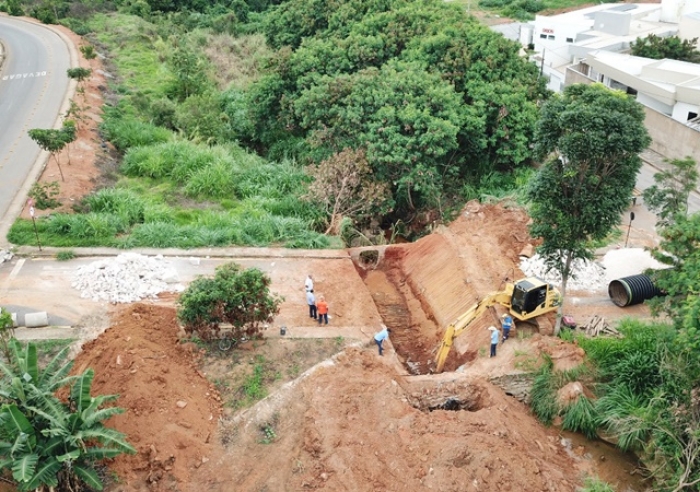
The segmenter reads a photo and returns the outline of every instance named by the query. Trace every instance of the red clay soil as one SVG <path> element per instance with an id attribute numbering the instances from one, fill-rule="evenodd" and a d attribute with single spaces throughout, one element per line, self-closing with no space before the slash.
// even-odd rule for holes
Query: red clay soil
<path id="1" fill-rule="evenodd" d="M 86 60 L 78 49 L 85 44 L 90 44 L 81 37 L 64 27 L 54 25 L 50 27 L 62 33 L 74 44 L 81 67 L 93 70 L 91 76 L 82 83 L 72 100 L 80 110 L 77 115 L 70 115 L 63 118 L 77 121 L 77 139 L 59 154 L 58 159 L 66 181 L 62 181 L 57 163 L 53 156 L 50 157 L 39 179 L 40 185 L 58 181 L 60 188 L 57 198 L 61 206 L 52 210 L 36 210 L 37 216 L 58 212 L 70 212 L 72 207 L 95 188 L 100 172 L 97 166 L 98 156 L 102 151 L 98 131 L 104 99 L 103 94 L 106 84 L 102 63 L 99 57 L 91 60 Z M 21 215 L 22 218 L 29 219 L 29 207 L 25 205 Z"/>
<path id="2" fill-rule="evenodd" d="M 96 374 L 93 384 L 93 394 L 120 394 L 117 405 L 127 410 L 105 423 L 126 434 L 130 443 L 138 450 L 138 454 L 119 456 L 109 465 L 123 483 L 112 490 L 176 490 L 189 480 L 191 471 L 204 464 L 216 454 L 217 425 L 221 410 L 219 393 L 197 369 L 197 352 L 189 345 L 179 344 L 175 309 L 143 304 L 136 304 L 125 308 L 115 317 L 112 326 L 97 339 L 84 345 L 75 362 L 75 371 L 81 372 L 87 368 L 93 368 Z"/>
<path id="3" fill-rule="evenodd" d="M 476 378 L 452 381 L 449 375 L 440 376 L 440 381 L 425 377 L 401 377 L 388 358 L 379 358 L 373 348 L 351 349 L 332 366 L 321 369 L 297 385 L 293 397 L 279 405 L 273 423 L 256 422 L 255 411 L 250 412 L 250 418 L 223 430 L 233 436 L 228 453 L 208 470 L 199 470 L 192 480 L 199 486 L 190 490 L 226 491 L 235 490 L 268 492 L 306 490 L 369 492 L 390 491 L 516 491 L 520 492 L 573 491 L 580 478 L 573 458 L 564 451 L 555 433 L 545 429 L 529 414 L 527 408 L 495 387 Z M 457 396 L 465 411 L 429 410 L 431 406 L 445 404 L 446 395 Z M 276 440 L 266 444 L 261 438 L 262 425 L 274 425 Z"/>

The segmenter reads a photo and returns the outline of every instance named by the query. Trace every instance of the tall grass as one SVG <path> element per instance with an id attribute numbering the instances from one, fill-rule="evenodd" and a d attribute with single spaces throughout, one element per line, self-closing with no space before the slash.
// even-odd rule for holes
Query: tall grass
<path id="1" fill-rule="evenodd" d="M 557 400 L 557 388 L 555 382 L 555 378 L 553 372 L 553 363 L 550 357 L 545 357 L 544 362 L 536 373 L 530 395 L 530 404 L 534 413 L 540 421 L 546 425 L 551 425 L 555 417 L 559 411 Z"/>
<path id="2" fill-rule="evenodd" d="M 172 138 L 172 132 L 164 128 L 156 126 L 152 124 L 143 122 L 134 117 L 106 116 L 105 121 L 102 123 L 101 128 L 105 136 L 119 151 L 124 152 L 131 148 L 166 142 Z"/>
<path id="3" fill-rule="evenodd" d="M 575 401 L 571 403 L 563 409 L 563 416 L 562 428 L 566 430 L 583 433 L 587 438 L 592 439 L 597 436 L 597 430 L 599 426 L 599 417 L 596 408 L 589 398 L 581 394 Z"/>

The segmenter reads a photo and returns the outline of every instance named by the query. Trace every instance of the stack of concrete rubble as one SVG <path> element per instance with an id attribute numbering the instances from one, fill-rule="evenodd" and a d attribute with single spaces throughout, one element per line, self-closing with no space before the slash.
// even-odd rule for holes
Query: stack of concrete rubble
<path id="1" fill-rule="evenodd" d="M 76 271 L 72 286 L 81 291 L 81 298 L 89 298 L 96 301 L 108 301 L 114 303 L 125 303 L 137 301 L 144 298 L 153 297 L 162 292 L 181 292 L 184 288 L 179 282 L 176 270 L 161 255 L 150 257 L 134 253 L 122 253 L 118 257 L 102 259 L 81 267 Z"/>
<path id="2" fill-rule="evenodd" d="M 13 253 L 12 252 L 8 250 L 4 250 L 0 249 L 0 264 L 1 264 L 6 261 L 10 261 L 13 257 Z"/>
<path id="3" fill-rule="evenodd" d="M 576 259 L 573 263 L 572 274 L 567 283 L 567 290 L 585 290 L 589 291 L 598 290 L 603 290 L 607 288 L 606 273 L 604 268 L 599 263 Z M 561 277 L 557 271 L 553 270 L 548 271 L 548 267 L 543 258 L 538 253 L 530 258 L 521 258 L 520 269 L 528 276 L 535 276 L 546 282 L 553 284 L 557 286 L 561 286 Z"/>

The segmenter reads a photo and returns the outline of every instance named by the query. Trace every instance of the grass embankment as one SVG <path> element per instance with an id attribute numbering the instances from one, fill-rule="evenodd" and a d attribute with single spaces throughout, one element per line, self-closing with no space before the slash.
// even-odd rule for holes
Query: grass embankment
<path id="1" fill-rule="evenodd" d="M 175 27 L 167 24 L 153 25 L 134 15 L 95 15 L 88 23 L 96 42 L 105 50 L 116 74 L 112 88 L 119 96 L 118 104 L 106 108 L 102 132 L 123 156 L 114 187 L 99 190 L 75 206 L 76 214 L 57 213 L 37 220 L 37 231 L 43 245 L 62 247 L 92 246 L 135 247 L 171 247 L 190 248 L 208 246 L 247 245 L 258 246 L 277 245 L 302 248 L 324 248 L 332 246 L 331 239 L 314 231 L 322 217 L 321 211 L 302 198 L 309 181 L 302 167 L 291 161 L 277 162 L 267 161 L 243 149 L 235 140 L 235 110 L 222 107 L 233 92 L 220 92 L 222 80 L 213 81 L 208 59 L 200 53 L 200 58 L 185 58 L 191 66 L 181 67 L 184 62 L 171 59 L 173 48 L 167 44 L 168 36 L 174 34 Z M 32 221 L 20 219 L 12 227 L 7 239 L 16 244 L 36 244 Z M 196 96 L 181 97 L 177 90 L 199 84 Z M 181 34 L 197 43 L 206 38 L 201 32 Z M 174 72 L 180 70 L 197 69 L 186 77 Z M 213 44 L 226 49 L 226 39 Z M 239 75 L 248 82 L 252 75 L 247 72 Z M 213 111 L 197 112 L 203 107 Z"/>

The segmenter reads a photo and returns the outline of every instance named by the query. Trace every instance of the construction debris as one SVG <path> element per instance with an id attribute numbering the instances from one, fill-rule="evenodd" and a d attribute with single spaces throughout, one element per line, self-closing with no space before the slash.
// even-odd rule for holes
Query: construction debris
<path id="1" fill-rule="evenodd" d="M 71 285 L 81 291 L 81 298 L 89 298 L 95 301 L 105 300 L 114 303 L 123 303 L 134 302 L 149 297 L 155 297 L 162 292 L 181 292 L 185 287 L 178 283 L 179 279 L 176 271 L 161 255 L 150 257 L 134 253 L 122 253 L 118 257 L 99 260 L 79 268 Z"/>
<path id="2" fill-rule="evenodd" d="M 597 315 L 595 315 L 584 324 L 577 329 L 584 331 L 587 337 L 595 337 L 600 335 L 615 336 L 620 336 L 619 331 L 609 325 L 604 317 Z"/>
<path id="3" fill-rule="evenodd" d="M 0 250 L 0 265 L 4 262 L 9 261 L 13 258 L 13 253 L 9 250 Z"/>
<path id="4" fill-rule="evenodd" d="M 596 262 L 577 259 L 573 261 L 572 270 L 572 274 L 567 283 L 567 288 L 573 290 L 583 290 L 592 291 L 605 289 L 607 285 L 605 269 Z M 527 276 L 534 276 L 539 278 L 546 282 L 561 286 L 562 279 L 560 274 L 556 270 L 550 269 L 542 256 L 536 254 L 530 258 L 522 258 L 520 264 L 521 269 Z"/>

